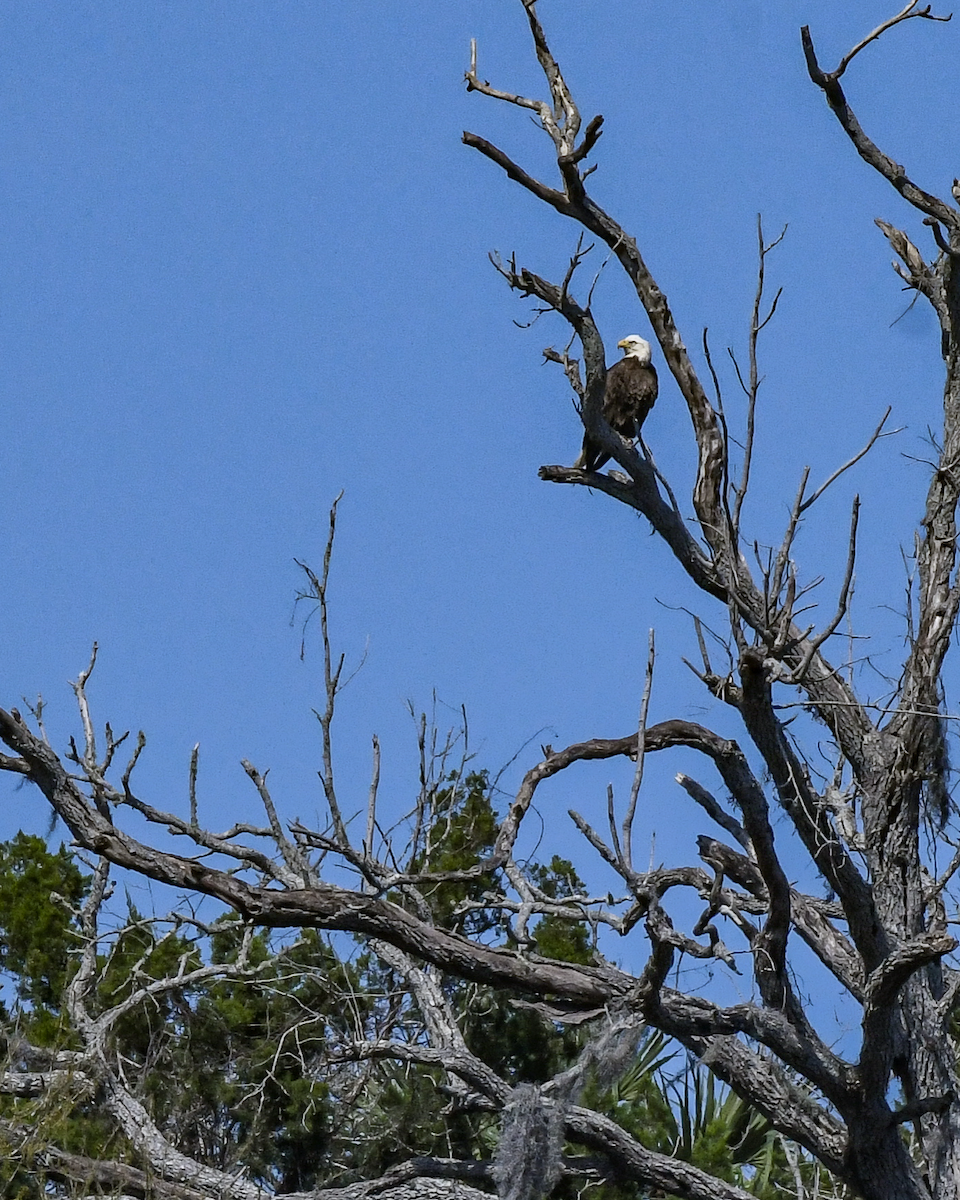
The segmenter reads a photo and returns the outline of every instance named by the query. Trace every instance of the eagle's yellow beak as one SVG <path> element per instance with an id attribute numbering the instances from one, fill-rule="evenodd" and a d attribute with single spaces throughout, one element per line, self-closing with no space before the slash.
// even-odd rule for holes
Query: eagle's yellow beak
<path id="1" fill-rule="evenodd" d="M 626 349 L 628 344 L 627 339 L 621 339 L 617 344 L 618 348 Z"/>

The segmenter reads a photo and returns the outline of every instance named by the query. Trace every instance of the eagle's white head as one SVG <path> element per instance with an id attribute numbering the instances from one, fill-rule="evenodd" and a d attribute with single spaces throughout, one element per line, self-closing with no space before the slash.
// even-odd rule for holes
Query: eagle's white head
<path id="1" fill-rule="evenodd" d="M 618 347 L 624 350 L 625 356 L 637 358 L 644 365 L 650 364 L 652 356 L 651 344 L 639 335 L 629 335 L 618 342 Z"/>

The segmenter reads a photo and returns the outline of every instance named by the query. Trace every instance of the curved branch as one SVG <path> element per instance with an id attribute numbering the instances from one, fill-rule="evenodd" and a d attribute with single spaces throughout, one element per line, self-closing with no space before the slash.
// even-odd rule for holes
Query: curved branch
<path id="1" fill-rule="evenodd" d="M 30 776 L 81 845 L 116 864 L 179 889 L 198 892 L 216 898 L 257 925 L 273 928 L 295 927 L 340 930 L 378 938 L 464 978 L 541 995 L 552 992 L 591 1008 L 629 991 L 631 977 L 615 969 L 529 961 L 514 952 L 495 949 L 430 925 L 389 901 L 328 884 L 316 887 L 282 890 L 248 884 L 233 874 L 145 845 L 116 828 L 85 799 L 52 750 L 11 714 L 0 708 L 0 737 L 31 764 Z"/>
<path id="2" fill-rule="evenodd" d="M 611 1119 L 585 1108 L 571 1106 L 563 1113 L 568 1134 L 594 1151 L 603 1153 L 613 1164 L 619 1176 L 634 1180 L 651 1189 L 690 1200 L 753 1200 L 751 1193 L 711 1175 L 691 1164 L 674 1157 L 647 1150 Z"/>
<path id="3" fill-rule="evenodd" d="M 898 24 L 911 19 L 926 19 L 941 22 L 949 22 L 952 18 L 952 14 L 945 16 L 931 15 L 929 4 L 922 10 L 916 10 L 916 6 L 919 0 L 909 0 L 901 12 L 883 22 L 851 49 L 842 59 L 834 74 L 838 77 L 842 75 L 853 58 L 871 43 L 879 38 L 884 32 Z"/>
<path id="4" fill-rule="evenodd" d="M 929 16 L 929 10 L 911 14 L 907 11 L 915 6 L 911 3 L 901 14 L 877 28 L 842 60 L 840 66 L 834 72 L 824 72 L 819 64 L 808 25 L 801 28 L 801 39 L 808 72 L 812 81 L 823 91 L 829 105 L 861 157 L 880 174 L 913 206 L 941 223 L 954 233 L 960 232 L 960 213 L 940 199 L 917 186 L 906 174 L 904 167 L 892 160 L 869 138 L 860 125 L 843 92 L 839 79 L 854 56 L 866 45 L 880 36 L 884 31 L 909 16 Z"/>
<path id="5" fill-rule="evenodd" d="M 827 489 L 845 472 L 852 467 L 866 455 L 881 436 L 889 436 L 899 430 L 890 431 L 887 435 L 883 435 L 883 428 L 893 408 L 888 406 L 879 423 L 866 444 L 862 447 L 860 451 L 834 471 L 811 495 L 799 502 L 797 511 L 800 516 L 814 504 Z"/>

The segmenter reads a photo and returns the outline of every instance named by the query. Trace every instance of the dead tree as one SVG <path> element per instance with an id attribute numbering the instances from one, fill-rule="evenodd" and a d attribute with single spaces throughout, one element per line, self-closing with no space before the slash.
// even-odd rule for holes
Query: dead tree
<path id="1" fill-rule="evenodd" d="M 331 817 L 327 831 L 283 830 L 262 777 L 250 766 L 269 823 L 215 834 L 139 799 L 131 784 L 136 752 L 117 786 L 110 778 L 115 742 L 99 754 L 81 677 L 77 687 L 86 738 L 69 764 L 15 710 L 0 711 L 1 767 L 36 784 L 83 848 L 118 866 L 220 901 L 255 927 L 337 929 L 367 938 L 409 981 L 430 1027 L 421 1043 L 357 1045 L 356 1054 L 406 1056 L 441 1067 L 464 1102 L 527 1117 L 543 1134 L 540 1169 L 527 1194 L 546 1190 L 559 1172 L 577 1170 L 555 1146 L 574 1143 L 619 1180 L 698 1200 L 744 1197 L 745 1192 L 675 1158 L 650 1152 L 606 1117 L 580 1105 L 578 1087 L 560 1080 L 521 1097 L 468 1051 L 437 981 L 445 974 L 522 994 L 550 1020 L 604 1020 L 607 1035 L 648 1025 L 673 1038 L 853 1192 L 871 1200 L 960 1200 L 960 1103 L 953 1024 L 960 984 L 945 908 L 960 857 L 952 838 L 941 678 L 960 603 L 956 520 L 960 475 L 960 182 L 948 202 L 924 191 L 863 132 L 840 81 L 862 48 L 910 19 L 941 20 L 914 0 L 858 43 L 831 72 L 821 68 L 808 29 L 801 34 L 809 74 L 862 158 L 923 216 L 932 240 L 927 256 L 897 227 L 879 220 L 906 284 L 931 303 L 940 325 L 945 373 L 942 432 L 917 536 L 910 637 L 894 695 L 875 705 L 830 653 L 848 613 L 860 501 L 852 503 L 847 564 L 834 611 L 817 624 L 805 619 L 795 541 L 801 518 L 856 457 L 812 491 L 804 474 L 780 545 L 753 563 L 741 516 L 751 477 L 758 335 L 771 312 L 763 308 L 763 261 L 771 246 L 760 237 L 761 273 L 751 331 L 747 429 L 740 469 L 735 472 L 726 420 L 694 366 L 663 293 L 630 234 L 589 195 L 586 185 L 603 118 L 583 122 L 537 17 L 535 0 L 522 0 L 549 96 L 542 100 L 506 92 L 482 80 L 474 51 L 467 88 L 531 112 L 554 144 L 559 181 L 544 183 L 482 136 L 466 132 L 463 139 L 530 193 L 606 245 L 631 282 L 690 418 L 698 462 L 689 521 L 649 454 L 619 436 L 602 419 L 606 351 L 588 302 L 573 295 L 576 255 L 566 278 L 557 284 L 512 261 L 498 266 L 510 286 L 567 321 L 581 348 L 579 359 L 553 350 L 576 391 L 585 430 L 619 468 L 604 475 L 561 465 L 541 468 L 543 480 L 596 489 L 643 514 L 712 610 L 724 614 L 729 663 L 714 667 L 698 622 L 700 684 L 737 714 L 740 742 L 687 720 L 645 721 L 629 734 L 552 749 L 528 771 L 501 824 L 493 854 L 460 876 L 490 880 L 490 902 L 511 918 L 517 949 L 500 948 L 436 926 L 421 896 L 439 879 L 386 847 L 376 819 L 377 763 L 363 836 L 352 840 L 333 781 L 329 723 L 340 674 L 325 633 L 326 573 L 310 580 L 324 620 L 328 706 L 324 718 L 324 784 Z M 605 825 L 571 814 L 589 844 L 620 878 L 629 896 L 621 906 L 585 896 L 548 897 L 531 885 L 513 859 L 514 844 L 538 788 L 576 763 L 617 756 L 637 761 L 635 788 L 619 816 L 611 799 Z M 720 787 L 679 775 L 680 786 L 717 825 L 716 836 L 699 838 L 699 863 L 643 870 L 634 861 L 632 833 L 644 758 L 680 747 L 700 753 Z M 601 961 L 585 967 L 542 958 L 527 933 L 532 916 L 551 913 L 584 919 L 649 943 L 645 967 L 634 975 Z M 791 949 L 800 939 L 845 991 L 860 1026 L 857 1045 L 841 1053 L 818 1029 L 791 967 Z M 730 964 L 734 951 L 752 964 L 752 997 L 731 1005 L 672 985 L 679 956 Z M 124 833 L 117 819 L 125 806 L 193 842 L 195 852 L 175 855 Z M 832 748 L 833 776 L 822 779 L 784 716 L 784 702 L 805 711 Z M 790 884 L 775 842 L 790 836 L 804 852 L 817 895 Z M 666 905 L 675 888 L 699 897 L 703 915 L 688 931 L 675 926 Z M 145 1138 L 140 1150 L 159 1177 L 185 1182 Z M 336 858 L 357 872 L 355 888 L 332 882 L 321 867 Z M 934 843 L 947 847 L 949 864 L 937 874 Z M 493 1166 L 488 1175 L 510 1196 L 513 1183 Z M 435 1163 L 421 1173 L 455 1174 L 455 1167 Z"/>

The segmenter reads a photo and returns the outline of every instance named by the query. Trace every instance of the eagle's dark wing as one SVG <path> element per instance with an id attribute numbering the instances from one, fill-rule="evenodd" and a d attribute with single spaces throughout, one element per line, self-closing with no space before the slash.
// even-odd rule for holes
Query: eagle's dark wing
<path id="1" fill-rule="evenodd" d="M 634 356 L 627 356 L 612 366 L 607 373 L 605 394 L 602 411 L 604 418 L 615 431 L 627 439 L 634 439 L 655 402 L 658 392 L 658 380 L 656 371 L 652 364 L 643 364 Z M 611 457 L 588 435 L 584 435 L 582 454 L 575 465 L 589 471 L 598 471 Z"/>

